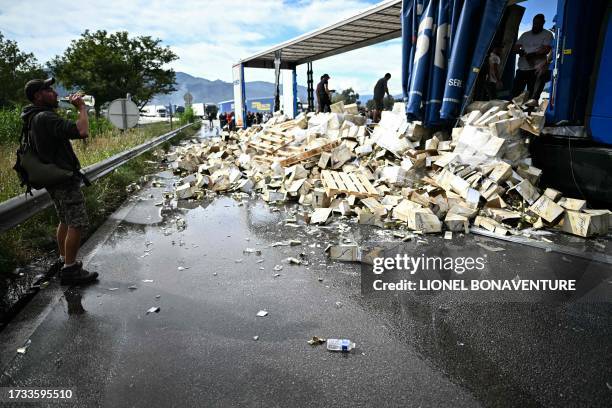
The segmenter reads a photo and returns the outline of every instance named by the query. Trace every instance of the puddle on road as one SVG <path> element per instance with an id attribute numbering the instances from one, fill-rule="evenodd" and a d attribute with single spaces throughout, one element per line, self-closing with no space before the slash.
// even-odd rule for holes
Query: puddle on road
<path id="1" fill-rule="evenodd" d="M 34 285 L 48 270 L 48 266 L 54 262 L 55 258 L 50 255 L 36 260 L 31 264 L 24 267 L 17 268 L 12 274 L 0 277 L 0 329 L 10 322 L 14 313 L 20 306 L 19 305 L 35 292 Z"/>
<path id="2" fill-rule="evenodd" d="M 528 392 L 511 368 L 503 366 L 497 358 L 500 354 L 494 353 L 495 361 L 482 351 L 487 339 L 470 339 L 466 335 L 470 330 L 457 331 L 457 314 L 462 312 L 460 306 L 453 310 L 440 305 L 435 297 L 398 296 L 394 299 L 366 299 L 361 296 L 357 274 L 359 270 L 358 265 L 329 262 L 323 251 L 327 243 L 335 243 L 344 238 L 360 242 L 394 240 L 392 231 L 383 231 L 370 226 L 357 226 L 354 220 L 337 222 L 324 227 L 314 227 L 301 224 L 297 227 L 286 226 L 285 221 L 298 206 L 289 204 L 278 207 L 280 211 L 259 199 L 244 199 L 243 204 L 227 195 L 214 198 L 179 202 L 178 208 L 165 214 L 160 222 L 145 225 L 124 220 L 108 242 L 120 248 L 125 241 L 136 241 L 143 248 L 124 248 L 129 256 L 130 251 L 146 253 L 145 243 L 151 241 L 151 251 L 169 263 L 182 263 L 182 255 L 176 255 L 179 248 L 194 250 L 203 255 L 205 251 L 219 258 L 225 257 L 230 263 L 233 255 L 230 250 L 241 254 L 236 257 L 246 257 L 240 252 L 246 247 L 255 247 L 254 242 L 260 242 L 259 248 L 267 247 L 273 242 L 299 238 L 303 242 L 299 249 L 281 247 L 274 249 L 275 253 L 303 251 L 307 253 L 313 277 L 325 275 L 325 284 L 349 293 L 348 297 L 369 314 L 386 322 L 392 334 L 409 346 L 415 349 L 427 360 L 447 374 L 453 381 L 469 389 L 486 405 L 495 406 L 504 401 L 514 401 L 521 406 L 531 406 L 539 402 L 539 396 Z M 492 309 L 491 305 L 471 305 L 465 308 L 465 314 L 477 321 L 485 309 Z M 459 253 L 463 248 L 454 241 L 446 243 L 439 237 L 426 237 L 432 243 L 441 243 Z M 150 207 L 164 189 L 160 189 L 153 200 L 136 204 L 134 215 L 137 219 L 139 208 Z M 145 269 L 148 258 L 131 260 L 135 268 Z M 493 306 L 500 318 L 496 324 L 503 320 L 506 304 Z M 176 222 L 177 216 L 186 220 L 184 229 L 177 228 Z M 166 191 L 171 190 L 172 178 L 168 177 Z M 529 306 L 525 305 L 522 313 L 529 314 Z M 138 239 L 132 240 L 130 234 L 138 234 Z M 505 252 L 494 256 L 504 259 Z M 344 233 L 337 228 L 344 224 Z M 70 314 L 70 300 L 66 294 Z M 194 272 L 193 266 L 186 275 Z M 341 270 L 353 273 L 337 273 Z M 250 236 L 250 243 L 244 240 Z M 71 306 L 77 311 L 79 306 Z"/>
<path id="3" fill-rule="evenodd" d="M 66 303 L 67 307 L 67 313 L 70 315 L 78 315 L 82 314 L 86 312 L 82 305 L 82 296 L 79 290 L 80 289 L 72 288 L 64 292 L 64 299 Z"/>

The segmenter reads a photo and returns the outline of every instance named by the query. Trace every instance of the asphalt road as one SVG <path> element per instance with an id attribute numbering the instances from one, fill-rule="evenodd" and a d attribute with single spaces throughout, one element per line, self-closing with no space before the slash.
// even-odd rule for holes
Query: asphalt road
<path id="1" fill-rule="evenodd" d="M 580 292 L 573 296 L 538 294 L 501 301 L 497 293 L 447 293 L 362 296 L 359 264 L 330 261 L 323 251 L 328 244 L 346 240 L 359 243 L 393 241 L 392 233 L 342 219 L 326 228 L 287 225 L 285 220 L 293 216 L 294 206 L 271 207 L 259 200 L 218 197 L 161 215 L 157 205 L 163 192 L 171 189 L 174 178 L 169 172 L 158 175 L 165 187 L 148 187 L 135 194 L 83 247 L 87 268 L 101 272 L 100 283 L 82 288 L 61 288 L 52 281 L 0 335 L 1 386 L 73 388 L 78 398 L 64 406 L 145 407 L 262 406 L 411 406 L 436 407 L 513 406 L 612 406 L 612 277 L 610 266 L 492 239 L 456 235 L 451 242 L 433 235 L 407 243 L 417 253 L 488 255 L 485 275 L 498 278 L 557 276 L 580 279 Z M 352 339 L 358 348 L 347 354 L 327 352 L 325 345 L 312 347 L 307 342 L 312 336 Z M 300 239 L 301 246 L 273 246 L 277 241 Z M 308 265 L 289 265 L 286 257 L 304 258 Z M 15 352 L 29 338 L 31 342 L 25 354 Z M 255 316 L 260 309 L 269 312 L 264 318 Z M 160 307 L 159 313 L 146 313 L 150 307 Z M 502 249 L 494 252 L 476 244 Z M 262 254 L 244 252 L 248 247 Z"/>

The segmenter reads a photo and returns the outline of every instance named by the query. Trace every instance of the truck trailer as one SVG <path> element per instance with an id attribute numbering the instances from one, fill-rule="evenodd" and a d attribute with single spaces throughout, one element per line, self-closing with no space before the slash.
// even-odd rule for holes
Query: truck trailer
<path id="1" fill-rule="evenodd" d="M 140 110 L 141 116 L 150 117 L 166 117 L 167 115 L 167 108 L 163 105 L 146 105 Z"/>
<path id="2" fill-rule="evenodd" d="M 272 113 L 274 106 L 274 97 L 263 97 L 261 98 L 251 98 L 246 100 L 246 112 L 263 113 Z M 219 112 L 230 112 L 234 111 L 234 100 L 229 100 L 227 101 L 219 102 L 218 104 Z"/>
<path id="3" fill-rule="evenodd" d="M 612 3 L 608 0 L 558 0 L 553 31 L 555 39 L 550 68 L 552 80 L 548 86 L 550 97 L 545 115 L 546 123 L 545 134 L 531 138 L 530 148 L 534 165 L 543 170 L 542 183 L 571 195 L 582 197 L 594 203 L 612 206 L 612 81 L 612 28 L 611 21 Z M 483 86 L 485 60 L 493 44 L 501 45 L 504 86 L 508 100 L 516 69 L 516 55 L 512 51 L 525 9 L 517 1 L 493 0 L 404 0 L 402 6 L 402 83 L 407 115 L 431 128 L 451 127 L 455 125 L 469 104 L 477 98 L 479 88 Z"/>

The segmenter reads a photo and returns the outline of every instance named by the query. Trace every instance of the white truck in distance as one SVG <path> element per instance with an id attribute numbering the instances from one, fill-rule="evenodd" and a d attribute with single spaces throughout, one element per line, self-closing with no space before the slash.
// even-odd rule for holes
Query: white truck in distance
<path id="1" fill-rule="evenodd" d="M 161 105 L 146 105 L 139 111 L 141 112 L 141 116 L 152 117 L 166 117 L 167 115 L 167 111 L 165 106 Z"/>

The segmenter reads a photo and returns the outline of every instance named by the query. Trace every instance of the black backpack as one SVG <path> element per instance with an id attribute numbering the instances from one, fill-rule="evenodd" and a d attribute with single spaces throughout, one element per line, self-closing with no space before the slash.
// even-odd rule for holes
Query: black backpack
<path id="1" fill-rule="evenodd" d="M 52 163 L 44 163 L 39 157 L 32 145 L 29 136 L 29 131 L 32 120 L 36 113 L 30 116 L 23 124 L 20 139 L 20 145 L 16 152 L 16 162 L 13 168 L 17 173 L 22 187 L 26 187 L 26 196 L 29 194 L 33 196 L 32 188 L 39 189 L 53 186 L 61 183 L 67 181 L 75 175 L 74 171 L 61 168 Z"/>

